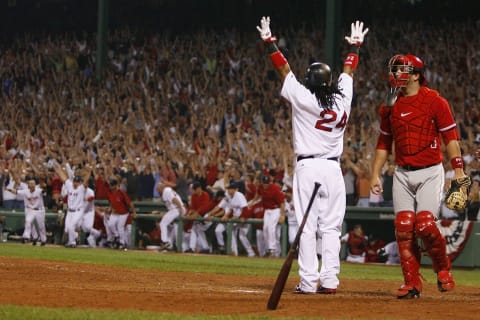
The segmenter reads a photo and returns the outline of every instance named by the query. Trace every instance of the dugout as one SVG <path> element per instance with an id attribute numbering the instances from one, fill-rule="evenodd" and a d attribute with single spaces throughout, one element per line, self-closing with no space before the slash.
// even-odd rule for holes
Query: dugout
<path id="1" fill-rule="evenodd" d="M 463 220 L 440 220 L 438 225 L 447 242 L 447 252 L 452 259 L 454 267 L 463 267 L 476 268 L 480 267 L 480 222 Z M 371 234 L 387 242 L 394 240 L 394 216 L 392 208 L 372 207 L 363 208 L 357 207 L 347 207 L 342 232 L 344 234 L 353 228 L 354 224 L 362 224 L 364 230 L 367 235 Z M 163 203 L 153 202 L 133 202 L 138 213 L 137 219 L 132 222 L 132 243 L 136 244 L 138 229 L 149 230 L 159 218 L 159 215 L 151 213 L 157 211 L 165 211 Z M 20 236 L 24 223 L 24 211 L 0 210 L 0 216 L 5 216 L 4 230 Z M 50 235 L 53 243 L 59 243 L 57 223 L 59 214 L 52 212 L 46 212 L 47 231 Z M 287 225 L 283 224 L 281 230 L 281 256 L 286 256 L 288 250 Z M 240 220 L 231 220 L 227 223 L 226 234 L 226 246 L 228 255 L 232 237 L 233 224 Z M 183 219 L 178 217 L 179 231 L 177 235 L 177 243 L 181 243 L 183 239 Z M 249 219 L 245 222 L 257 226 L 263 222 L 259 219 Z M 430 259 L 426 256 L 422 256 L 422 264 L 431 264 Z M 211 243 L 215 242 L 213 232 L 211 229 L 208 233 Z M 346 246 L 342 245 L 341 258 L 346 257 Z M 255 239 L 253 229 L 250 235 L 252 243 Z M 97 205 L 106 206 L 106 202 L 98 201 Z M 202 217 L 195 220 L 201 221 Z M 181 247 L 176 250 L 181 251 Z"/>

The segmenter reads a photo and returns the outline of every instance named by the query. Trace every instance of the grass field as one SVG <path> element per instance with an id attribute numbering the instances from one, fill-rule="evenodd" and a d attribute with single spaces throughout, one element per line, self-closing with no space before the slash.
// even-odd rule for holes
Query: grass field
<path id="1" fill-rule="evenodd" d="M 43 248 L 13 244 L 0 244 L 0 270 L 2 266 L 2 258 L 7 257 L 34 259 L 117 266 L 125 268 L 180 272 L 210 273 L 214 274 L 257 275 L 271 277 L 273 283 L 284 260 L 280 259 L 273 259 L 236 257 L 209 255 L 157 254 L 148 253 L 143 251 L 133 251 L 123 252 L 111 250 L 97 250 L 78 248 L 74 250 L 61 247 L 48 246 Z M 147 312 L 123 311 L 82 310 L 70 308 L 52 308 L 4 305 L 0 305 L 0 319 L 113 319 L 117 320 L 130 319 L 134 320 L 143 319 L 226 319 L 225 315 L 220 317 L 192 316 Z M 379 280 L 401 282 L 401 272 L 399 266 L 390 266 L 371 264 L 365 265 L 342 263 L 340 279 Z M 454 269 L 457 285 L 480 287 L 480 274 L 479 270 Z M 435 274 L 431 272 L 423 272 L 427 282 L 436 282 Z M 258 317 L 232 316 L 227 319 L 271 319 L 268 317 Z M 292 266 L 291 276 L 297 276 L 298 266 L 296 262 Z M 4 289 L 0 294 L 9 294 Z"/>

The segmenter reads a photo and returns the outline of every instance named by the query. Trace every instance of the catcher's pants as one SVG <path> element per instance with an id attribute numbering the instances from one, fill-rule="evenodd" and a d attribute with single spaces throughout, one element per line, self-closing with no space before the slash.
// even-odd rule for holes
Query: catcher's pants
<path id="1" fill-rule="evenodd" d="M 393 205 L 395 213 L 402 211 L 407 211 L 416 212 L 427 211 L 432 212 L 437 219 L 438 217 L 441 205 L 441 201 L 444 185 L 444 180 L 445 172 L 441 163 L 421 170 L 409 171 L 397 166 L 395 170 L 393 182 Z"/>

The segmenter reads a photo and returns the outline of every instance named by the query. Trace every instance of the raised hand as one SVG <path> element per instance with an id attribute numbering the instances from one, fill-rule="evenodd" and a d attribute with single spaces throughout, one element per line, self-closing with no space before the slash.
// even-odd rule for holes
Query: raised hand
<path id="1" fill-rule="evenodd" d="M 364 40 L 365 35 L 368 33 L 369 29 L 367 27 L 364 31 L 363 28 L 363 22 L 357 21 L 356 22 L 351 24 L 351 35 L 349 36 L 345 36 L 345 38 L 349 43 L 349 44 L 357 46 L 361 46 Z"/>
<path id="2" fill-rule="evenodd" d="M 272 36 L 270 28 L 270 17 L 262 17 L 260 21 L 260 26 L 258 26 L 256 27 L 260 34 L 261 39 L 266 42 L 271 42 L 274 40 L 275 40 Z"/>

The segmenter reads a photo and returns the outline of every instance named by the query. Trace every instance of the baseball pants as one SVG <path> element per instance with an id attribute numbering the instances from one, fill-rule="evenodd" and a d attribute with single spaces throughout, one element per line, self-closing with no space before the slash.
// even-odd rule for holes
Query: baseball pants
<path id="1" fill-rule="evenodd" d="M 65 220 L 65 226 L 64 230 L 68 237 L 67 245 L 76 245 L 76 242 L 78 234 L 76 231 L 76 229 L 79 224 L 79 223 L 83 216 L 83 209 L 79 208 L 81 209 L 68 209 L 67 214 Z"/>
<path id="2" fill-rule="evenodd" d="M 192 232 L 190 240 L 190 248 L 195 251 L 197 247 L 202 251 L 208 250 L 211 251 L 211 249 L 207 240 L 206 233 L 205 233 L 212 224 L 212 222 L 203 222 L 195 221 L 192 226 Z"/>
<path id="3" fill-rule="evenodd" d="M 280 216 L 280 207 L 275 209 L 265 209 L 264 213 L 263 224 L 264 237 L 267 250 L 273 251 L 276 256 L 280 253 L 278 250 L 280 246 L 279 241 L 277 234 L 277 229 L 278 223 Z"/>
<path id="4" fill-rule="evenodd" d="M 38 210 L 27 208 L 25 208 L 25 223 L 23 237 L 25 239 L 30 240 L 32 233 L 32 225 L 34 229 L 35 227 L 32 222 L 36 221 L 38 228 L 38 236 L 35 231 L 36 238 L 39 236 L 41 242 L 46 242 L 47 238 L 46 238 L 45 215 L 45 210 Z"/>
<path id="5" fill-rule="evenodd" d="M 168 231 L 168 226 L 172 224 L 174 221 L 179 215 L 180 213 L 178 208 L 167 211 L 160 221 L 161 238 L 162 243 L 170 243 L 172 246 L 173 244 L 170 239 L 170 234 Z"/>
<path id="6" fill-rule="evenodd" d="M 109 226 L 110 224 L 113 239 L 118 238 L 120 245 L 126 246 L 126 234 L 125 227 L 126 221 L 128 217 L 128 213 L 122 214 L 111 213 L 109 220 Z"/>

